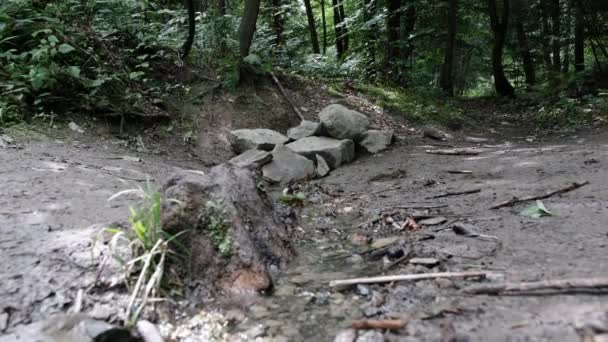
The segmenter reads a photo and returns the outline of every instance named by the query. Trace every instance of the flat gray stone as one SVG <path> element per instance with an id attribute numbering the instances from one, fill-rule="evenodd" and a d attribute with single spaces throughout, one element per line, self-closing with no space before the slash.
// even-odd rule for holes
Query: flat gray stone
<path id="1" fill-rule="evenodd" d="M 331 169 L 323 157 L 317 154 L 316 156 L 315 154 L 316 160 L 316 175 L 318 178 L 322 178 L 328 175 L 329 174 Z"/>
<path id="2" fill-rule="evenodd" d="M 356 140 L 362 132 L 368 129 L 369 125 L 369 119 L 365 115 L 353 110 L 351 110 L 339 104 L 333 104 L 324 108 L 319 114 L 319 119 L 328 135 L 337 139 L 349 139 Z"/>
<path id="3" fill-rule="evenodd" d="M 272 152 L 273 159 L 270 163 L 263 166 L 262 171 L 263 176 L 272 182 L 279 183 L 286 183 L 295 180 L 303 179 L 309 176 L 315 175 L 315 167 L 314 162 L 305 157 L 294 152 L 290 149 L 282 145 L 277 145 Z"/>
<path id="4" fill-rule="evenodd" d="M 331 169 L 334 169 L 343 163 L 351 162 L 355 156 L 354 141 L 346 139 L 341 140 L 325 137 L 306 137 L 286 145 L 289 148 L 295 152 L 312 160 L 316 160 L 316 155 L 320 155 L 327 163 Z"/>
<path id="5" fill-rule="evenodd" d="M 300 125 L 292 128 L 287 131 L 287 135 L 289 139 L 296 140 L 306 137 L 320 135 L 322 128 L 322 124 L 306 120 L 305 120 L 300 123 Z"/>
<path id="6" fill-rule="evenodd" d="M 388 146 L 392 143 L 393 137 L 393 133 L 394 132 L 390 131 L 369 130 L 362 133 L 360 137 L 359 145 L 364 148 L 367 152 L 372 153 L 377 153 L 388 148 Z"/>
<path id="7" fill-rule="evenodd" d="M 369 330 L 365 331 L 361 331 L 363 332 L 357 337 L 356 342 L 382 342 L 386 341 L 382 333 L 378 331 L 374 330 Z"/>
<path id="8" fill-rule="evenodd" d="M 286 143 L 290 140 L 281 133 L 268 129 L 240 129 L 229 132 L 228 139 L 234 151 L 239 154 L 249 150 L 254 149 L 270 151 L 277 145 L 281 145 Z"/>
<path id="9" fill-rule="evenodd" d="M 258 167 L 262 166 L 268 163 L 272 160 L 272 155 L 270 152 L 259 150 L 248 150 L 237 156 L 232 159 L 228 162 L 236 166 L 243 167 L 255 166 Z"/>
<path id="10" fill-rule="evenodd" d="M 354 342 L 357 338 L 357 331 L 354 329 L 350 328 L 348 329 L 344 329 L 338 332 L 334 339 L 334 342 Z"/>

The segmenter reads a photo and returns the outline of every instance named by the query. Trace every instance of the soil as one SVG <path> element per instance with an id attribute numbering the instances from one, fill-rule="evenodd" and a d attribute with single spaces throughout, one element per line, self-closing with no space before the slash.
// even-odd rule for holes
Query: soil
<path id="1" fill-rule="evenodd" d="M 348 328 L 353 320 L 364 318 L 410 317 L 406 327 L 396 332 L 377 331 L 388 340 L 413 341 L 445 341 L 446 333 L 459 341 L 580 341 L 576 328 L 591 315 L 608 311 L 608 299 L 599 291 L 498 296 L 465 295 L 458 289 L 479 282 L 475 280 L 440 280 L 357 286 L 348 290 L 328 287 L 331 280 L 383 274 L 421 273 L 445 271 L 485 270 L 498 275 L 499 280 L 522 281 L 578 277 L 587 278 L 608 274 L 608 263 L 604 262 L 608 240 L 608 130 L 596 129 L 547 135 L 505 120 L 467 126 L 447 143 L 424 139 L 402 120 L 385 115 L 378 107 L 350 93 L 344 99 L 318 98 L 307 112 L 311 113 L 331 101 L 343 101 L 372 115 L 374 126 L 396 128 L 399 140 L 388 152 L 362 157 L 333 171 L 328 177 L 300 185 L 307 196 L 306 205 L 298 210 L 298 228 L 293 231 L 298 257 L 287 269 L 275 272 L 275 292 L 272 296 L 222 302 L 222 313 L 230 323 L 223 340 L 247 339 L 246 336 L 278 341 L 330 341 L 341 329 Z M 84 135 L 67 129 L 11 130 L 7 132 L 16 142 L 0 148 L 0 249 L 3 265 L 0 269 L 0 331 L 7 334 L 0 341 L 13 341 L 12 333 L 20 327 L 72 309 L 80 289 L 86 290 L 83 311 L 87 312 L 97 304 L 119 306 L 118 294 L 125 290 L 99 281 L 109 270 L 99 271 L 103 258 L 91 251 L 107 226 L 126 226 L 129 205 L 138 204 L 138 198 L 125 196 L 109 202 L 111 195 L 123 190 L 146 185 L 146 180 L 157 185 L 178 169 L 206 170 L 209 166 L 232 157 L 220 134 L 193 142 L 175 137 L 185 133 L 183 125 L 177 133 L 167 133 L 167 127 L 156 127 L 134 142 L 112 135 L 90 123 Z M 428 267 L 401 263 L 384 270 L 396 257 L 369 258 L 370 244 L 388 236 L 405 239 L 414 256 L 438 258 L 438 265 Z M 491 211 L 491 205 L 518 196 L 541 194 L 576 182 L 589 181 L 589 185 L 542 201 L 553 215 L 534 219 L 520 213 L 533 202 Z M 384 211 L 398 222 L 410 216 L 447 217 L 447 224 L 422 227 L 414 231 L 395 229 L 383 219 L 366 226 Z M 469 223 L 478 233 L 495 236 L 499 242 L 456 235 L 449 228 L 454 221 Z M 476 156 L 452 156 L 427 154 L 425 150 L 450 147 L 478 147 L 482 151 Z M 201 122 L 194 134 L 239 126 L 232 121 L 233 109 L 226 109 L 226 122 Z M 433 199 L 435 195 L 478 188 L 481 192 Z M 466 143 L 465 135 L 491 139 L 483 144 Z M 280 98 L 256 115 L 275 107 L 289 110 Z M 468 114 L 480 120 L 482 109 L 472 109 Z M 172 317 L 174 326 L 189 319 Z M 270 92 L 262 100 L 266 102 L 277 94 Z M 468 170 L 469 174 L 447 173 L 456 170 Z M 312 93 L 318 93 L 317 85 L 310 85 Z M 275 197 L 282 189 L 270 189 Z M 399 210 L 397 206 L 420 207 Z"/>

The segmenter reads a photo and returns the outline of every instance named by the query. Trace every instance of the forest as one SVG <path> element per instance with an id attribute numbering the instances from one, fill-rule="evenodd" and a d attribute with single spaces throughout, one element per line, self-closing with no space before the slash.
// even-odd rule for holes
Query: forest
<path id="1" fill-rule="evenodd" d="M 0 342 L 92 342 L 323 341 L 346 342 L 433 341 L 554 341 L 599 342 L 608 340 L 608 265 L 605 261 L 608 215 L 608 0 L 0 0 Z"/>

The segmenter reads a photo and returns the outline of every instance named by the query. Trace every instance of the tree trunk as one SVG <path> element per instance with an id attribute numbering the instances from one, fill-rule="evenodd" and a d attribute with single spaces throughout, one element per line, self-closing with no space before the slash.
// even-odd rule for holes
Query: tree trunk
<path id="1" fill-rule="evenodd" d="M 398 57 L 400 54 L 400 44 L 399 40 L 400 32 L 400 18 L 399 11 L 401 7 L 401 0 L 387 0 L 386 4 L 387 6 L 387 50 L 384 63 L 385 67 L 386 78 L 394 80 L 398 79 Z"/>
<path id="2" fill-rule="evenodd" d="M 407 81 L 406 77 L 407 75 L 406 70 L 407 61 L 410 59 L 413 49 L 412 45 L 409 38 L 415 27 L 416 19 L 416 8 L 410 4 L 401 16 L 400 21 L 400 27 L 399 40 L 400 44 L 399 55 L 399 62 L 397 66 L 398 77 L 397 80 L 405 88 Z"/>
<path id="3" fill-rule="evenodd" d="M 334 23 L 335 39 L 337 54 L 338 59 L 343 59 L 345 51 L 344 44 L 343 36 L 344 34 L 341 25 L 341 21 L 340 12 L 338 6 L 338 0 L 332 0 L 332 4 L 334 17 Z"/>
<path id="4" fill-rule="evenodd" d="M 575 23 L 574 46 L 574 56 L 575 70 L 578 72 L 583 71 L 585 68 L 584 49 L 585 33 L 584 14 L 582 0 L 574 0 L 575 4 Z"/>
<path id="5" fill-rule="evenodd" d="M 457 31 L 458 13 L 458 0 L 449 0 L 448 24 L 447 35 L 447 42 L 442 70 L 440 78 L 440 88 L 450 96 L 454 96 L 454 86 L 453 77 L 455 45 Z"/>
<path id="6" fill-rule="evenodd" d="M 259 11 L 260 4 L 260 0 L 245 0 L 245 5 L 243 17 L 242 17 L 239 29 L 239 41 L 240 53 L 242 59 L 249 55 L 249 53 L 255 31 L 257 19 Z"/>
<path id="7" fill-rule="evenodd" d="M 346 18 L 344 7 L 344 0 L 339 0 L 339 5 L 340 21 L 342 24 L 343 39 L 343 43 L 344 53 L 346 53 L 348 49 L 349 43 L 349 35 L 347 26 L 345 22 Z"/>
<path id="8" fill-rule="evenodd" d="M 521 55 L 524 72 L 525 76 L 525 81 L 528 86 L 533 86 L 536 82 L 536 77 L 535 70 L 534 61 L 531 54 L 525 29 L 523 21 L 520 19 L 516 26 L 516 30 L 519 49 Z"/>
<path id="9" fill-rule="evenodd" d="M 221 16 L 225 16 L 226 14 L 226 0 L 218 0 L 218 9 L 219 13 Z"/>
<path id="10" fill-rule="evenodd" d="M 316 28 L 314 16 L 313 11 L 310 0 L 302 0 L 304 1 L 307 17 L 310 34 L 312 47 L 314 53 L 319 54 L 320 50 L 318 38 Z"/>
<path id="11" fill-rule="evenodd" d="M 273 29 L 275 33 L 275 43 L 276 47 L 282 46 L 284 42 L 284 37 L 283 33 L 284 31 L 285 21 L 284 17 L 282 13 L 282 4 L 283 4 L 282 0 L 272 0 L 272 6 L 271 11 L 272 19 L 271 24 Z"/>
<path id="12" fill-rule="evenodd" d="M 324 56 L 326 54 L 327 44 L 327 34 L 326 21 L 325 4 L 325 0 L 320 0 L 321 6 L 322 21 L 323 31 L 323 50 L 322 52 Z"/>
<path id="13" fill-rule="evenodd" d="M 567 12 L 566 10 L 564 23 L 565 27 L 564 32 L 564 38 L 562 50 L 563 57 L 562 68 L 562 73 L 566 74 L 569 72 L 570 64 L 570 52 L 572 40 L 572 25 L 573 9 L 573 5 L 572 1 L 568 1 Z"/>
<path id="14" fill-rule="evenodd" d="M 375 78 L 377 65 L 376 64 L 376 48 L 377 46 L 375 37 L 377 33 L 378 28 L 376 24 L 373 24 L 365 30 L 365 42 L 367 57 L 366 64 L 366 76 L 370 79 Z M 363 6 L 364 8 L 364 15 L 363 19 L 365 23 L 366 23 L 373 19 L 376 13 L 376 0 L 364 0 Z"/>
<path id="15" fill-rule="evenodd" d="M 548 71 L 552 69 L 552 64 L 550 46 L 551 41 L 550 39 L 551 33 L 549 29 L 549 23 L 548 19 L 549 15 L 548 0 L 542 0 L 540 5 L 541 9 L 541 34 L 542 52 L 545 69 Z"/>
<path id="16" fill-rule="evenodd" d="M 186 2 L 188 13 L 188 35 L 183 47 L 182 55 L 182 59 L 185 60 L 189 54 L 193 45 L 195 34 L 195 24 L 196 26 L 195 15 L 194 0 L 186 0 Z"/>
<path id="17" fill-rule="evenodd" d="M 514 97 L 514 89 L 507 78 L 504 72 L 504 68 L 502 63 L 503 51 L 507 33 L 509 14 L 509 0 L 503 0 L 502 13 L 501 18 L 499 18 L 496 0 L 488 0 L 489 13 L 491 26 L 494 36 L 494 43 L 492 51 L 492 65 L 495 87 L 496 92 L 501 96 L 505 96 Z"/>
<path id="18" fill-rule="evenodd" d="M 553 64 L 553 69 L 557 72 L 559 72 L 561 68 L 561 61 L 560 57 L 561 43 L 560 39 L 561 35 L 561 28 L 560 17 L 561 15 L 560 0 L 552 0 L 551 5 L 552 32 L 552 42 Z"/>

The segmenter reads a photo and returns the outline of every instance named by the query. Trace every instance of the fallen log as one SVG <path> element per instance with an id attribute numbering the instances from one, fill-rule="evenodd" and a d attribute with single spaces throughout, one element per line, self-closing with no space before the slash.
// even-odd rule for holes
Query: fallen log
<path id="1" fill-rule="evenodd" d="M 504 293 L 524 293 L 534 291 L 544 290 L 571 291 L 585 289 L 608 289 L 608 277 L 601 277 L 597 278 L 589 278 L 587 279 L 579 278 L 548 280 L 529 282 L 522 282 L 516 283 L 512 282 L 508 282 L 493 284 L 485 284 L 473 285 L 465 288 L 461 291 L 468 294 L 481 294 L 498 295 Z"/>
<path id="2" fill-rule="evenodd" d="M 329 285 L 331 287 L 346 286 L 350 285 L 365 284 L 382 283 L 402 281 L 412 281 L 433 279 L 442 278 L 462 278 L 475 277 L 484 278 L 491 274 L 489 272 L 470 271 L 468 272 L 444 272 L 420 274 L 416 274 L 394 275 L 373 277 L 348 279 L 342 280 L 335 280 L 330 282 Z"/>
<path id="3" fill-rule="evenodd" d="M 453 196 L 464 195 L 477 193 L 481 192 L 481 188 L 477 188 L 475 189 L 466 190 L 462 191 L 450 192 L 446 192 L 442 194 L 429 197 L 425 198 L 428 199 L 435 199 Z"/>
<path id="4" fill-rule="evenodd" d="M 427 155 L 428 154 L 449 155 L 455 156 L 466 155 L 477 155 L 481 152 L 479 150 L 469 149 L 437 149 L 435 150 L 426 150 Z"/>
<path id="5" fill-rule="evenodd" d="M 408 323 L 408 319 L 380 319 L 382 320 L 374 319 L 362 319 L 354 321 L 351 325 L 352 328 L 357 330 L 370 329 L 377 329 L 398 330 L 404 327 Z"/>
<path id="6" fill-rule="evenodd" d="M 583 182 L 575 182 L 568 186 L 563 188 L 540 195 L 536 195 L 528 196 L 521 198 L 514 197 L 510 200 L 502 202 L 489 208 L 492 209 L 498 209 L 504 207 L 511 206 L 522 203 L 537 200 L 545 199 L 551 197 L 555 195 L 561 194 L 572 191 L 590 183 L 587 181 Z"/>

